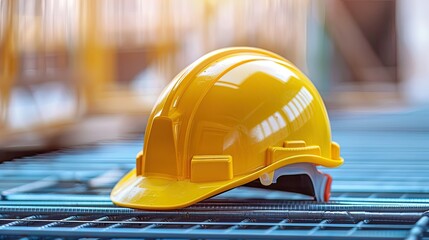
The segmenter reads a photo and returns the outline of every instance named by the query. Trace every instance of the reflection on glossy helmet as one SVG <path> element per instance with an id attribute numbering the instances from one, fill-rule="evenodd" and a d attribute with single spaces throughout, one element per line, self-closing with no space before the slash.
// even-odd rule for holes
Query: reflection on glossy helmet
<path id="1" fill-rule="evenodd" d="M 111 194 L 112 201 L 117 205 L 144 209 L 174 209 L 187 206 L 230 189 L 253 181 L 259 178 L 264 185 L 270 185 L 275 170 L 295 163 L 307 163 L 329 167 L 336 167 L 342 164 L 343 160 L 340 156 L 339 145 L 331 141 L 330 125 L 326 110 L 320 95 L 307 77 L 288 61 L 277 55 L 261 49 L 240 47 L 217 50 L 204 56 L 186 68 L 168 85 L 159 98 L 149 118 L 145 136 L 143 150 L 137 155 L 136 168 L 129 173 L 116 185 Z"/>

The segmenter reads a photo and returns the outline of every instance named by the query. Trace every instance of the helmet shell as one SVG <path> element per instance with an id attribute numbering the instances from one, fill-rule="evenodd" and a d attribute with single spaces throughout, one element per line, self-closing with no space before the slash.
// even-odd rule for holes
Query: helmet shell
<path id="1" fill-rule="evenodd" d="M 139 181 L 139 189 L 148 189 L 152 182 L 160 180 L 185 185 L 201 188 L 215 186 L 210 193 L 194 192 L 203 196 L 197 196 L 190 202 L 167 206 L 157 205 L 153 198 L 151 204 L 144 203 L 144 194 L 140 192 L 137 197 L 124 197 L 127 193 L 113 194 L 121 184 L 112 192 L 112 199 L 120 205 L 160 209 L 189 205 L 196 201 L 258 178 L 263 174 L 288 164 L 300 162 L 308 162 L 329 167 L 335 167 L 342 164 L 338 145 L 331 142 L 331 132 L 328 116 L 322 99 L 310 80 L 292 64 L 278 55 L 257 48 L 228 48 L 209 53 L 189 66 L 176 76 L 163 92 L 154 107 L 147 124 L 143 151 L 137 157 L 136 170 L 126 179 L 141 178 L 147 185 Z M 117 199 L 118 194 L 127 199 L 128 203 Z"/>

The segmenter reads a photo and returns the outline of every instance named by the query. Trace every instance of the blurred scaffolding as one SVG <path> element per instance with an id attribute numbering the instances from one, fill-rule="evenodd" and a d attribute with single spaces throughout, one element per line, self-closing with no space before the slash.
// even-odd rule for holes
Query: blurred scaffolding
<path id="1" fill-rule="evenodd" d="M 222 47 L 241 46 L 261 47 L 277 53 L 292 61 L 311 78 L 321 92 L 329 109 L 371 109 L 377 111 L 403 108 L 429 102 L 428 59 L 427 50 L 429 46 L 429 18 L 425 11 L 429 6 L 426 0 L 329 0 L 323 1 L 295 0 L 70 0 L 0 0 L 0 149 L 25 149 L 52 148 L 87 143 L 106 138 L 116 138 L 124 132 L 143 132 L 146 118 L 161 90 L 182 69 L 205 53 Z"/>
<path id="2" fill-rule="evenodd" d="M 144 131 L 144 120 L 161 90 L 181 69 L 207 52 L 222 47 L 245 45 L 265 48 L 285 56 L 299 66 L 305 68 L 307 21 L 311 1 L 259 1 L 241 0 L 237 1 L 223 0 L 218 1 L 180 0 L 130 0 L 124 1 L 102 0 L 0 0 L 0 146 L 4 148 L 31 149 L 41 147 L 60 147 L 64 145 L 77 144 L 97 139 L 99 135 L 116 135 L 121 131 Z"/>

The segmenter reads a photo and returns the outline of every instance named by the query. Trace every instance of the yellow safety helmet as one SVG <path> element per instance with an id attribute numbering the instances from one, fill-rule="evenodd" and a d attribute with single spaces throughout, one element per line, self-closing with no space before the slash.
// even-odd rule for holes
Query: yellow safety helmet
<path id="1" fill-rule="evenodd" d="M 329 167 L 337 167 L 343 163 L 340 153 L 339 145 L 331 141 L 330 123 L 324 104 L 317 90 L 304 74 L 288 61 L 273 53 L 258 48 L 237 47 L 217 50 L 202 57 L 178 74 L 162 93 L 154 107 L 147 124 L 143 150 L 137 154 L 136 168 L 119 181 L 112 191 L 111 198 L 114 203 L 121 206 L 145 209 L 175 209 L 185 207 L 230 189 L 259 179 L 264 186 L 272 183 L 275 170 L 292 164 L 307 163 Z"/>

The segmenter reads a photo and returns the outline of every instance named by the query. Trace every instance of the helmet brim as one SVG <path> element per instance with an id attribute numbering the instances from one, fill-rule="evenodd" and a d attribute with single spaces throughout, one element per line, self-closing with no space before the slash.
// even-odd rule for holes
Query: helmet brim
<path id="1" fill-rule="evenodd" d="M 259 170 L 247 175 L 236 176 L 232 179 L 223 181 L 196 183 L 190 181 L 189 179 L 185 180 L 179 180 L 155 177 L 147 176 L 137 176 L 134 169 L 121 179 L 114 188 L 111 193 L 111 199 L 115 204 L 120 206 L 134 208 L 150 210 L 171 210 L 186 207 L 205 199 L 231 189 L 235 187 L 243 185 L 259 178 L 262 174 L 271 172 L 280 167 L 299 162 L 307 162 L 328 167 L 338 167 L 343 163 L 343 159 L 330 159 L 312 155 L 302 155 L 298 157 L 293 157 L 276 162 Z"/>
<path id="2" fill-rule="evenodd" d="M 116 185 L 111 194 L 112 201 L 117 205 L 125 207 L 153 210 L 168 210 L 182 208 L 193 204 L 209 197 L 230 189 L 235 181 L 224 181 L 201 183 L 194 183 L 189 180 L 178 180 L 154 177 L 137 176 L 134 168 Z"/>

